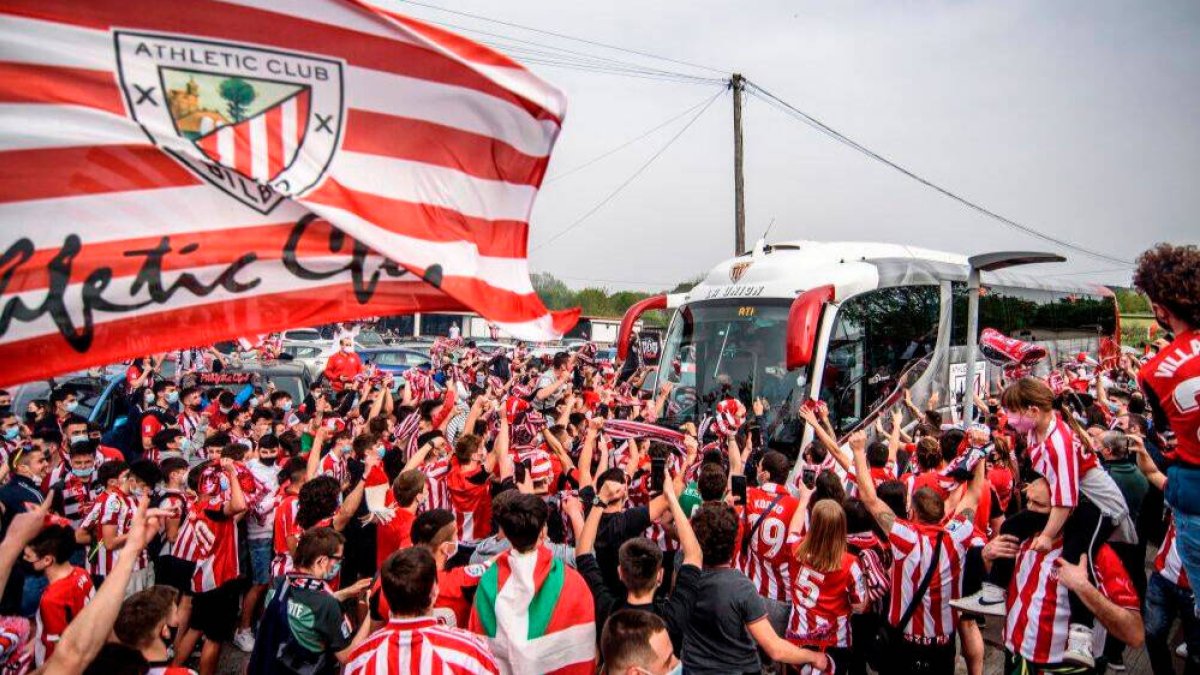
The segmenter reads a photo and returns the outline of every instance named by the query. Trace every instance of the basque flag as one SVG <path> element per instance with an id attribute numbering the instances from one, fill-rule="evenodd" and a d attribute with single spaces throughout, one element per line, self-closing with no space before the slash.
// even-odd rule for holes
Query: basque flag
<path id="1" fill-rule="evenodd" d="M 528 278 L 528 219 L 566 110 L 563 94 L 502 54 L 363 0 L 191 0 L 185 4 L 152 0 L 0 0 L 0 324 L 0 386 L 163 351 L 297 326 L 420 311 L 473 310 L 517 337 L 533 340 L 556 338 L 573 326 L 578 311 L 552 313 L 541 304 Z"/>

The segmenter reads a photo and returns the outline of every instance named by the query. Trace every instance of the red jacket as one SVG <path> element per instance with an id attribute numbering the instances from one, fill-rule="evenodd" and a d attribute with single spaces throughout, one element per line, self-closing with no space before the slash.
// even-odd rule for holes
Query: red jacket
<path id="1" fill-rule="evenodd" d="M 346 377 L 347 381 L 351 380 L 362 371 L 363 365 L 357 353 L 340 351 L 329 358 L 324 374 L 331 384 L 332 389 L 341 392 L 347 383 L 340 378 Z"/>

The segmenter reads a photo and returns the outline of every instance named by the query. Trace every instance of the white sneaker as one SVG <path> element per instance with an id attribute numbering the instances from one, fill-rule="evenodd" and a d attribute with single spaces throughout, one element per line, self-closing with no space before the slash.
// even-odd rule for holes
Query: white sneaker
<path id="1" fill-rule="evenodd" d="M 1005 616 L 1006 610 L 1006 592 L 1003 588 L 988 582 L 984 582 L 980 591 L 969 596 L 949 601 L 951 606 L 961 611 L 977 614 L 996 616 Z"/>
<path id="2" fill-rule="evenodd" d="M 1175 650 L 1175 656 L 1186 659 L 1188 656 L 1188 651 L 1187 644 L 1188 643 L 1184 642 L 1179 644 Z"/>
<path id="3" fill-rule="evenodd" d="M 1092 628 L 1081 624 L 1070 624 L 1068 635 L 1067 648 L 1063 656 L 1063 663 L 1093 669 L 1096 663 L 1092 654 Z"/>
<path id="4" fill-rule="evenodd" d="M 233 640 L 234 646 L 241 651 L 248 653 L 253 651 L 255 640 L 250 630 L 246 629 L 239 629 L 235 634 Z"/>

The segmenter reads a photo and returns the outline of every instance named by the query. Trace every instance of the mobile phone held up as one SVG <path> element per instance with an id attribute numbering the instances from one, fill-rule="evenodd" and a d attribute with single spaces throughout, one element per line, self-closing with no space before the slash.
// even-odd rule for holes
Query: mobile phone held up
<path id="1" fill-rule="evenodd" d="M 817 473 L 815 468 L 809 467 L 802 468 L 801 478 L 802 482 L 809 489 L 813 489 L 815 486 L 815 482 Z"/>
<path id="2" fill-rule="evenodd" d="M 666 458 L 651 458 L 650 494 L 662 494 L 664 490 L 666 462 Z"/>

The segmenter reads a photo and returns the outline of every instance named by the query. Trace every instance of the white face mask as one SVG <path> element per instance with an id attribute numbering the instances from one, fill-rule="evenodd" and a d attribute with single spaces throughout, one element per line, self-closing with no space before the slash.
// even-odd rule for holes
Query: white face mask
<path id="1" fill-rule="evenodd" d="M 354 352 L 354 350 L 353 346 L 342 346 L 342 351 L 347 354 L 350 354 Z"/>

